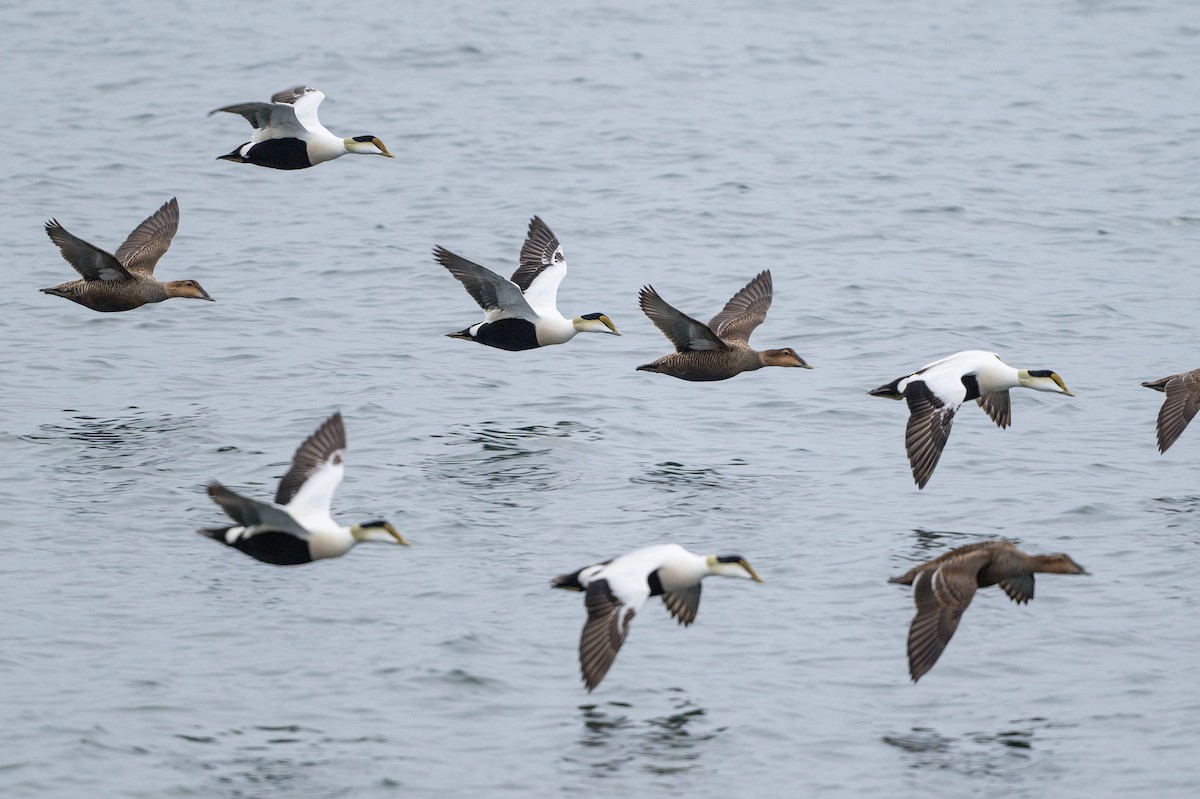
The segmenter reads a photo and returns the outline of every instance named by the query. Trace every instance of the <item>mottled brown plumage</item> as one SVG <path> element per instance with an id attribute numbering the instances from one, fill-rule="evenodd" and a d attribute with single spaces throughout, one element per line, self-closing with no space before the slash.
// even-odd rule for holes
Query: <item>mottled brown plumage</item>
<path id="1" fill-rule="evenodd" d="M 135 228 L 113 255 L 69 233 L 54 219 L 44 225 L 48 236 L 59 248 L 64 259 L 80 273 L 83 278 L 50 288 L 40 289 L 43 293 L 62 297 L 99 312 L 121 312 L 174 297 L 179 297 L 213 300 L 195 280 L 158 282 L 153 277 L 154 266 L 169 247 L 178 227 L 179 211 L 177 200 L 173 198 Z"/>
<path id="2" fill-rule="evenodd" d="M 1022 552 L 1008 541 L 994 540 L 959 547 L 913 568 L 904 574 L 888 581 L 912 586 L 917 611 L 911 624 L 908 639 L 909 672 L 914 683 L 930 670 L 939 658 L 956 629 L 962 614 L 971 602 L 976 589 L 998 584 L 1011 599 L 1021 605 L 1034 597 L 1034 573 L 1088 574 L 1066 554 L 1030 555 Z"/>
<path id="3" fill-rule="evenodd" d="M 645 314 L 676 347 L 676 352 L 636 368 L 640 371 L 656 372 L 691 381 L 714 381 L 728 379 L 746 371 L 752 371 L 767 366 L 813 368 L 791 348 L 756 351 L 747 344 L 751 334 L 764 320 L 772 301 L 773 289 L 771 275 L 768 269 L 762 272 L 730 299 L 724 308 L 706 325 L 682 313 L 664 301 L 652 286 L 644 286 L 640 293 L 638 301 Z"/>
<path id="4" fill-rule="evenodd" d="M 1143 386 L 1165 393 L 1165 398 L 1157 418 L 1157 440 L 1160 453 L 1164 453 L 1179 437 L 1200 408 L 1200 368 L 1188 372 L 1176 374 L 1153 381 L 1143 382 Z"/>

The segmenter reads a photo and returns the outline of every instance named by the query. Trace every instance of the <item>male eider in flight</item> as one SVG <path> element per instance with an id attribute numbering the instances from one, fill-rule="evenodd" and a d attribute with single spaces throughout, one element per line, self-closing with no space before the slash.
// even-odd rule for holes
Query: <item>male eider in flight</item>
<path id="1" fill-rule="evenodd" d="M 178 227 L 179 211 L 177 200 L 173 197 L 130 233 L 113 255 L 69 233 L 54 218 L 45 224 L 47 234 L 60 250 L 63 258 L 81 274 L 82 278 L 50 288 L 40 289 L 42 293 L 65 298 L 96 311 L 105 312 L 127 311 L 149 303 L 156 303 L 174 297 L 193 298 L 214 301 L 195 280 L 155 281 L 153 274 L 156 264 L 169 247 Z"/>
<path id="2" fill-rule="evenodd" d="M 294 565 L 342 555 L 359 542 L 372 541 L 409 545 L 402 535 L 389 523 L 382 520 L 342 527 L 333 520 L 330 513 L 332 497 L 344 474 L 345 434 L 341 413 L 335 413 L 295 451 L 290 469 L 281 480 L 273 504 L 242 497 L 214 480 L 208 487 L 208 495 L 238 524 L 230 527 L 202 529 L 200 533 L 264 562 L 280 565 Z"/>
<path id="3" fill-rule="evenodd" d="M 528 234 L 520 253 L 519 266 L 510 280 L 438 246 L 432 251 L 435 259 L 458 279 L 485 312 L 485 320 L 458 332 L 447 334 L 451 338 L 463 339 L 510 351 L 518 351 L 565 343 L 582 331 L 620 335 L 609 317 L 602 313 L 592 313 L 567 319 L 556 308 L 556 295 L 560 284 L 567 272 L 567 265 L 561 245 L 554 234 L 538 216 L 534 216 L 529 224 Z"/>
<path id="4" fill-rule="evenodd" d="M 773 288 L 771 274 L 768 270 L 761 273 L 735 295 L 715 317 L 706 325 L 684 314 L 664 301 L 652 286 L 643 287 L 639 296 L 640 305 L 645 314 L 676 347 L 676 352 L 635 368 L 640 371 L 655 372 L 690 381 L 714 381 L 727 379 L 744 372 L 771 366 L 813 368 L 791 348 L 756 351 L 747 344 L 751 334 L 764 320 L 772 301 Z"/>
<path id="5" fill-rule="evenodd" d="M 209 113 L 227 112 L 237 114 L 246 119 L 255 129 L 250 141 L 217 159 L 257 165 L 282 170 L 304 169 L 352 153 L 394 157 L 376 136 L 363 135 L 344 138 L 334 135 L 320 123 L 316 110 L 326 95 L 316 89 L 302 85 L 274 94 L 270 103 L 256 102 L 241 103 L 216 109 Z"/>
<path id="6" fill-rule="evenodd" d="M 695 619 L 701 597 L 701 580 L 709 574 L 762 581 L 745 559 L 736 555 L 696 555 L 675 544 L 666 544 L 643 548 L 556 578 L 552 582 L 552 587 L 585 592 L 585 605 L 588 615 L 580 640 L 579 657 L 583 682 L 589 692 L 600 683 L 610 668 L 628 632 L 630 622 L 649 597 L 660 596 L 670 614 L 683 626 L 690 625 Z"/>
<path id="7" fill-rule="evenodd" d="M 977 589 L 998 584 L 1010 599 L 1022 605 L 1034 597 L 1034 573 L 1089 574 L 1066 554 L 1029 555 L 1020 551 L 1008 541 L 994 540 L 959 547 L 913 568 L 901 576 L 892 578 L 888 582 L 913 586 L 913 596 L 917 610 L 910 627 L 907 644 L 910 677 L 914 683 L 933 667 L 956 630 L 961 616 L 970 603 Z"/>
<path id="8" fill-rule="evenodd" d="M 1200 408 L 1200 369 L 1173 375 L 1156 380 L 1142 383 L 1143 386 L 1165 393 L 1165 397 L 1157 418 L 1157 440 L 1160 453 L 1164 453 L 1179 437 Z"/>
<path id="9" fill-rule="evenodd" d="M 973 399 L 1001 429 L 1011 424 L 1009 388 L 1022 387 L 1074 396 L 1057 373 L 1050 370 L 1016 369 L 1002 362 L 997 354 L 984 351 L 962 351 L 927 365 L 915 372 L 868 392 L 874 396 L 907 400 L 910 413 L 906 431 L 906 448 L 913 476 L 918 488 L 924 488 L 936 466 L 946 443 L 954 416 L 961 404 Z"/>

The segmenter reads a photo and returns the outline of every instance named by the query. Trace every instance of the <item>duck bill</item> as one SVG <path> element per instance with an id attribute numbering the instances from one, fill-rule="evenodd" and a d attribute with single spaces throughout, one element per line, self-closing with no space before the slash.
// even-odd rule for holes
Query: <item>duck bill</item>
<path id="1" fill-rule="evenodd" d="M 753 581 L 761 583 L 765 582 L 750 565 L 749 563 L 743 560 L 741 564 L 748 573 Z"/>
<path id="2" fill-rule="evenodd" d="M 411 543 L 404 538 L 390 523 L 384 525 L 387 532 L 391 534 L 398 544 L 405 546 L 411 546 Z"/>

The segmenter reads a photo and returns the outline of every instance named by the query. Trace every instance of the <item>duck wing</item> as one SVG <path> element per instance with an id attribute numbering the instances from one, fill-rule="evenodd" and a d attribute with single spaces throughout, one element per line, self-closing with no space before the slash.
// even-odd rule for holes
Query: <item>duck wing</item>
<path id="1" fill-rule="evenodd" d="M 340 412 L 336 412 L 300 445 L 293 456 L 291 467 L 281 480 L 275 495 L 275 504 L 288 507 L 290 512 L 298 516 L 314 514 L 329 515 L 333 495 L 344 476 L 344 460 L 346 449 L 345 430 Z"/>
<path id="2" fill-rule="evenodd" d="M 239 495 L 214 480 L 207 488 L 209 496 L 233 519 L 246 530 L 241 535 L 247 537 L 264 532 L 281 532 L 306 540 L 312 535 L 302 526 L 283 508 Z"/>
<path id="3" fill-rule="evenodd" d="M 460 281 L 466 290 L 485 312 L 487 321 L 503 318 L 514 317 L 534 322 L 540 318 L 527 301 L 517 284 L 440 246 L 436 246 L 433 251 L 434 258 Z"/>
<path id="4" fill-rule="evenodd" d="M 747 342 L 755 329 L 764 321 L 773 298 L 773 285 L 770 270 L 764 270 L 732 297 L 721 311 L 709 321 L 709 326 L 721 339 Z"/>
<path id="5" fill-rule="evenodd" d="M 317 108 L 324 98 L 324 93 L 310 87 L 298 86 L 273 95 L 270 102 L 250 102 L 231 105 L 213 110 L 209 115 L 221 112 L 238 114 L 248 121 L 256 131 L 251 140 L 257 142 L 275 138 L 303 138 L 307 131 L 321 127 L 317 114 Z"/>
<path id="6" fill-rule="evenodd" d="M 663 591 L 662 600 L 671 615 L 680 625 L 689 626 L 694 620 L 697 614 L 701 596 L 701 585 L 698 581 L 695 585 L 676 591 Z"/>
<path id="7" fill-rule="evenodd" d="M 1157 417 L 1157 437 L 1159 450 L 1164 453 L 1180 436 L 1200 408 L 1200 369 L 1171 377 L 1165 384 L 1165 398 Z"/>
<path id="8" fill-rule="evenodd" d="M 985 550 L 976 550 L 947 560 L 938 568 L 920 572 L 913 583 L 914 602 L 917 610 L 910 626 L 907 644 L 910 677 L 915 682 L 932 668 L 939 658 L 956 630 L 962 614 L 969 605 L 978 587 L 977 574 L 990 560 L 991 554 Z"/>
<path id="9" fill-rule="evenodd" d="M 982 395 L 976 398 L 977 403 L 998 427 L 1005 429 L 1011 425 L 1010 395 L 1008 390 L 1005 390 Z"/>
<path id="10" fill-rule="evenodd" d="M 642 310 L 661 332 L 672 342 L 678 352 L 725 350 L 729 349 L 728 345 L 707 326 L 672 307 L 661 298 L 652 286 L 644 286 L 639 293 L 639 304 Z"/>
<path id="11" fill-rule="evenodd" d="M 903 393 L 911 413 L 906 428 L 906 450 L 914 479 L 919 488 L 924 488 L 931 476 L 939 460 L 949 435 L 952 423 L 958 404 L 948 404 L 930 389 L 926 381 L 914 380 L 909 383 Z"/>
<path id="12" fill-rule="evenodd" d="M 115 256 L 67 232 L 55 218 L 45 223 L 45 229 L 49 237 L 58 247 L 64 259 L 87 281 L 110 281 L 131 280 L 136 279 Z"/>
<path id="13" fill-rule="evenodd" d="M 179 208 L 177 199 L 173 197 L 134 229 L 115 252 L 115 258 L 119 261 L 131 272 L 136 271 L 148 276 L 152 275 L 157 262 L 168 249 L 178 228 L 179 220 Z"/>
<path id="14" fill-rule="evenodd" d="M 630 623 L 649 595 L 649 586 L 644 574 L 641 580 L 605 576 L 590 582 L 586 588 L 585 605 L 588 615 L 581 634 L 579 653 L 582 678 L 589 692 L 605 677 L 626 637 Z"/>
<path id="15" fill-rule="evenodd" d="M 556 236 L 537 215 L 530 220 L 527 236 L 521 250 L 518 269 L 513 273 L 511 280 L 522 292 L 529 305 L 539 312 L 556 310 L 557 291 L 567 272 L 567 263 L 561 246 Z"/>

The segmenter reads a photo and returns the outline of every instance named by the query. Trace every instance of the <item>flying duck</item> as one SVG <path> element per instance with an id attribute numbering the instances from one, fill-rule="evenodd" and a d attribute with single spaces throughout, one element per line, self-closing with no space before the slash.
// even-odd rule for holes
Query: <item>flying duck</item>
<path id="1" fill-rule="evenodd" d="M 1164 453 L 1179 437 L 1200 408 L 1200 368 L 1187 372 L 1168 376 L 1155 381 L 1143 382 L 1143 386 L 1165 393 L 1165 398 L 1157 418 L 1157 440 L 1160 453 Z"/>
<path id="2" fill-rule="evenodd" d="M 518 351 L 565 343 L 581 332 L 602 333 L 620 335 L 609 317 L 602 313 L 592 313 L 567 319 L 556 308 L 557 289 L 567 272 L 567 263 L 558 239 L 537 215 L 529 223 L 528 234 L 520 253 L 519 266 L 510 280 L 438 246 L 433 249 L 434 258 L 457 279 L 485 312 L 485 319 L 459 332 L 447 334 L 451 338 L 463 339 L 510 351 Z"/>
<path id="3" fill-rule="evenodd" d="M 701 594 L 701 580 L 708 575 L 736 577 L 763 582 L 745 559 L 737 555 L 696 555 L 675 544 L 663 544 L 644 548 L 559 576 L 552 581 L 552 587 L 584 592 L 588 617 L 582 631 L 579 654 L 582 677 L 589 693 L 604 679 L 626 637 L 630 623 L 648 597 L 661 596 L 668 611 L 681 625 L 688 626 L 695 620 Z"/>
<path id="4" fill-rule="evenodd" d="M 976 589 L 998 584 L 1010 599 L 1022 605 L 1034 597 L 1034 573 L 1089 574 L 1066 554 L 1029 555 L 1020 551 L 1008 541 L 994 540 L 959 547 L 913 568 L 901 576 L 891 578 L 888 582 L 913 586 L 913 596 L 917 610 L 910 627 L 907 646 L 910 676 L 914 683 L 934 666 L 956 629 L 962 614 L 971 602 Z"/>
<path id="5" fill-rule="evenodd" d="M 873 396 L 907 400 L 910 415 L 906 430 L 906 448 L 913 476 L 918 488 L 924 488 L 933 473 L 949 435 L 953 418 L 962 403 L 973 399 L 1002 430 L 1011 424 L 1009 388 L 1022 387 L 1074 396 L 1057 373 L 1050 370 L 1015 369 L 1002 362 L 997 354 L 984 351 L 971 350 L 959 352 L 929 364 L 916 371 L 869 392 Z"/>
<path id="6" fill-rule="evenodd" d="M 316 110 L 326 95 L 312 87 L 298 86 L 273 95 L 270 103 L 256 102 L 241 103 L 216 109 L 208 115 L 220 112 L 239 114 L 255 128 L 251 140 L 218 159 L 284 170 L 304 169 L 352 153 L 394 157 L 376 136 L 363 135 L 344 138 L 334 135 L 320 123 Z"/>
<path id="7" fill-rule="evenodd" d="M 179 211 L 177 200 L 173 197 L 131 232 L 113 255 L 67 232 L 55 218 L 45 224 L 46 233 L 59 248 L 63 258 L 83 277 L 51 288 L 40 289 L 42 293 L 62 297 L 99 312 L 119 312 L 177 297 L 213 300 L 195 280 L 184 280 L 158 282 L 152 277 L 156 264 L 169 247 L 178 227 Z"/>
<path id="8" fill-rule="evenodd" d="M 342 527 L 333 520 L 330 513 L 332 497 L 344 474 L 345 432 L 340 412 L 335 412 L 295 451 L 290 469 L 280 481 L 272 504 L 240 496 L 215 480 L 208 485 L 208 495 L 238 524 L 227 527 L 202 529 L 197 532 L 264 562 L 279 565 L 294 565 L 343 555 L 359 542 L 372 541 L 409 545 L 408 541 L 389 523 L 382 520 Z"/>
<path id="9" fill-rule="evenodd" d="M 751 334 L 764 320 L 772 301 L 773 287 L 770 270 L 762 272 L 730 299 L 723 309 L 706 325 L 684 314 L 664 301 L 652 286 L 642 287 L 639 297 L 640 307 L 655 325 L 676 346 L 676 352 L 635 368 L 639 371 L 655 372 L 690 381 L 714 381 L 727 379 L 744 372 L 771 366 L 813 368 L 791 348 L 756 351 L 747 344 Z"/>

